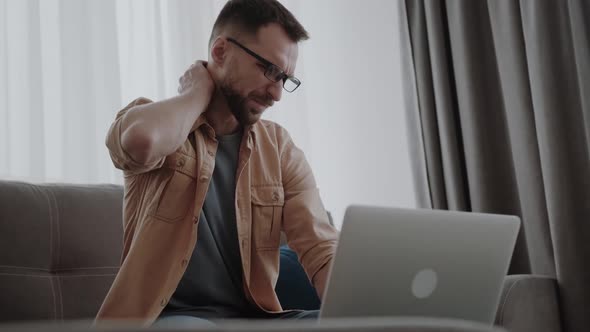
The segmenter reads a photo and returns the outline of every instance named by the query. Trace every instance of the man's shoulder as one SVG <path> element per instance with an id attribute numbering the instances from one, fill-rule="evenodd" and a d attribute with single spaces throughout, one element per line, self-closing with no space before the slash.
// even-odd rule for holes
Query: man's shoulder
<path id="1" fill-rule="evenodd" d="M 277 123 L 273 121 L 261 119 L 253 125 L 253 130 L 255 134 L 257 139 L 268 141 L 269 140 L 273 143 L 283 144 L 291 140 L 290 135 L 286 128 Z"/>
<path id="2" fill-rule="evenodd" d="M 279 124 L 273 121 L 261 119 L 252 126 L 255 145 L 262 151 L 275 151 L 280 157 L 286 152 L 296 147 L 288 130 Z"/>
<path id="3" fill-rule="evenodd" d="M 260 119 L 259 121 L 254 124 L 254 128 L 267 128 L 273 130 L 278 129 L 283 130 L 287 130 L 279 124 L 273 121 L 264 119 Z"/>

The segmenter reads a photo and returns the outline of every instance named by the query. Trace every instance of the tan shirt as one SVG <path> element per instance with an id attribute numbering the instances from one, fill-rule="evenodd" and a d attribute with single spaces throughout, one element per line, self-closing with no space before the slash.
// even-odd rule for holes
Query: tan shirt
<path id="1" fill-rule="evenodd" d="M 152 102 L 140 97 L 119 112 L 107 135 L 106 144 L 115 167 L 124 171 L 124 209 L 123 214 L 124 240 L 121 267 L 96 317 L 96 321 L 124 319 L 135 319 L 148 326 L 157 318 L 174 292 L 185 271 L 197 239 L 197 224 L 214 168 L 217 145 L 214 131 L 202 114 L 197 121 L 194 133 L 174 153 L 148 165 L 136 163 L 123 149 L 121 143 L 121 120 L 126 111 L 133 106 Z M 326 284 L 328 270 L 335 251 L 338 232 L 330 223 L 310 167 L 302 151 L 296 147 L 285 129 L 273 122 L 261 120 L 244 130 L 236 173 L 236 218 L 246 297 L 262 309 L 269 312 L 280 312 L 282 309 L 274 290 L 279 271 L 279 246 L 281 229 L 286 235 L 288 244 L 297 254 L 308 276 L 322 298 Z"/>

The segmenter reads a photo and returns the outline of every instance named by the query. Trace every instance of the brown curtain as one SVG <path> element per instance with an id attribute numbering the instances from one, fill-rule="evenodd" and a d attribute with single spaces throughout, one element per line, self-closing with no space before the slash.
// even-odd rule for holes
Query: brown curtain
<path id="1" fill-rule="evenodd" d="M 420 207 L 519 215 L 524 223 L 508 273 L 550 275 L 558 280 L 564 328 L 569 331 L 590 330 L 590 0 L 496 0 L 482 1 L 460 0 L 400 0 L 402 56 L 407 115 L 418 203 Z"/>

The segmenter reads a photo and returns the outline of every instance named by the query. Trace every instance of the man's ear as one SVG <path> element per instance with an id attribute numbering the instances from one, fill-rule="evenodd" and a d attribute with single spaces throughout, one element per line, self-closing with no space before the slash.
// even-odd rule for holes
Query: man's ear
<path id="1" fill-rule="evenodd" d="M 224 63 L 227 56 L 228 44 L 226 39 L 221 37 L 217 37 L 211 46 L 210 55 L 212 61 L 219 66 L 220 66 Z"/>

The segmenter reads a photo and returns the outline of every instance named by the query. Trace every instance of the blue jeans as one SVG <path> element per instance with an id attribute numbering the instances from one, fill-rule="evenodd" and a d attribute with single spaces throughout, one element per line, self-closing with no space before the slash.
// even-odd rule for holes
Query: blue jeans
<path id="1" fill-rule="evenodd" d="M 159 318 L 152 324 L 152 327 L 163 328 L 198 328 L 215 327 L 216 325 L 212 320 L 185 315 L 172 315 Z M 306 311 L 301 311 L 287 312 L 287 313 L 268 316 L 269 319 L 317 319 L 319 316 L 319 310 L 308 310 Z"/>
<path id="2" fill-rule="evenodd" d="M 190 328 L 213 327 L 217 326 L 211 321 L 206 319 L 185 315 L 176 315 L 172 316 L 167 316 L 159 318 L 151 325 L 151 327 L 166 328 Z"/>

